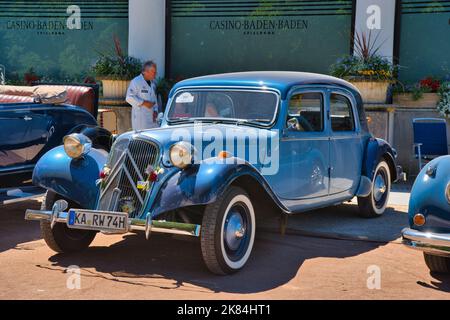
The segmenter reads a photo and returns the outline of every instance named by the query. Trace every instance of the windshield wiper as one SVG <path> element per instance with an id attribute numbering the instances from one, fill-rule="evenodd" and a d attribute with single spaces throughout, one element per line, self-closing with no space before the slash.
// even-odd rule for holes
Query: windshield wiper
<path id="1" fill-rule="evenodd" d="M 169 120 L 169 123 L 174 123 L 193 122 L 197 122 L 201 123 L 205 122 L 212 123 L 232 123 L 238 125 L 262 125 L 270 123 L 272 121 L 265 119 L 238 119 L 216 118 L 194 118 L 187 117 L 183 118 L 180 118 L 172 120 Z"/>
<path id="2" fill-rule="evenodd" d="M 265 119 L 240 119 L 236 121 L 236 125 L 246 125 L 259 126 L 267 124 L 268 124 L 272 121 Z"/>
<path id="3" fill-rule="evenodd" d="M 194 119 L 188 117 L 184 117 L 184 118 L 171 119 L 170 118 L 168 122 L 170 123 L 174 123 L 187 122 L 194 121 Z"/>
<path id="4" fill-rule="evenodd" d="M 271 123 L 272 120 L 264 119 L 250 119 L 247 121 L 251 122 L 264 123 Z"/>

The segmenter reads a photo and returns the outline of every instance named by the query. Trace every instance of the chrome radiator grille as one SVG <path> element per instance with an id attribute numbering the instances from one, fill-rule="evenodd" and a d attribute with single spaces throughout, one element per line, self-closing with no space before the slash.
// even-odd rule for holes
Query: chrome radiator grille
<path id="1" fill-rule="evenodd" d="M 138 181 L 146 181 L 148 177 L 145 171 L 149 165 L 156 167 L 159 157 L 159 148 L 152 142 L 137 139 L 130 141 L 127 147 L 120 150 L 112 150 L 112 155 L 111 159 L 115 162 L 109 164 L 112 170 L 104 188 L 101 192 L 98 206 L 98 210 L 121 212 L 129 212 L 129 217 L 134 218 L 140 215 L 143 208 L 146 195 L 149 190 L 138 190 L 137 185 Z"/>

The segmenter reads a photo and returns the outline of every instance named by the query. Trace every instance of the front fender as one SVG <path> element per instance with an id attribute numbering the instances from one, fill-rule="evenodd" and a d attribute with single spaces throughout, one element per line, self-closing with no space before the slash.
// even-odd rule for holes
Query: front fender
<path id="1" fill-rule="evenodd" d="M 446 190 L 447 186 L 450 182 L 450 156 L 444 156 L 433 160 L 423 168 L 417 177 L 411 190 L 409 206 L 409 223 L 412 228 L 423 232 L 450 233 L 450 204 L 446 196 Z M 420 227 L 416 226 L 413 221 L 414 216 L 419 213 L 426 217 L 426 224 Z"/>
<path id="2" fill-rule="evenodd" d="M 33 174 L 33 184 L 54 192 L 79 204 L 81 208 L 90 209 L 94 209 L 96 204 L 99 189 L 96 184 L 100 172 L 104 166 L 107 160 L 107 154 L 104 150 L 92 149 L 84 158 L 75 160 L 67 156 L 62 145 L 45 154 L 38 162 L 35 167 Z"/>
<path id="3" fill-rule="evenodd" d="M 253 166 L 246 162 L 232 163 L 230 161 L 226 163 L 222 162 L 216 158 L 212 158 L 185 170 L 179 170 L 164 181 L 159 189 L 154 201 L 148 211 L 152 213 L 153 218 L 163 213 L 180 208 L 197 205 L 206 205 L 215 202 L 218 196 L 222 193 L 238 178 L 244 176 L 249 176 L 255 179 L 267 192 L 282 210 L 288 211 L 277 198 L 264 178 Z M 236 160 L 236 157 L 231 159 Z"/>
<path id="4" fill-rule="evenodd" d="M 376 138 L 370 138 L 366 147 L 365 156 L 363 164 L 363 170 L 362 175 L 368 177 L 372 181 L 376 168 L 378 164 L 383 157 L 387 157 L 388 164 L 391 168 L 391 177 L 394 182 L 398 179 L 397 175 L 396 164 L 395 157 L 396 159 L 395 153 L 389 143 L 384 140 Z"/>

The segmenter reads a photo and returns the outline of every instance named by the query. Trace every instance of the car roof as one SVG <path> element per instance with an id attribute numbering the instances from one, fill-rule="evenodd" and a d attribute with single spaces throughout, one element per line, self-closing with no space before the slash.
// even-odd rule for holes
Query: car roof
<path id="1" fill-rule="evenodd" d="M 286 99 L 288 92 L 293 86 L 306 85 L 332 85 L 350 90 L 355 98 L 360 122 L 363 130 L 368 132 L 367 120 L 361 95 L 358 89 L 353 85 L 345 80 L 330 76 L 321 74 L 313 73 L 289 71 L 252 71 L 248 72 L 243 72 L 229 73 L 209 75 L 187 79 L 179 82 L 173 87 L 169 96 L 171 99 L 177 90 L 183 87 L 220 87 L 224 86 L 231 87 L 240 87 L 261 88 L 265 87 L 278 90 L 282 99 Z"/>
<path id="2" fill-rule="evenodd" d="M 322 85 L 336 85 L 350 90 L 351 92 L 359 94 L 358 90 L 351 84 L 344 80 L 330 76 L 320 74 L 303 72 L 281 71 L 253 71 L 249 72 L 228 73 L 209 75 L 187 79 L 180 82 L 175 85 L 170 96 L 172 96 L 175 91 L 181 87 L 196 87 L 200 86 L 211 87 L 217 86 L 246 87 L 251 87 L 258 88 L 265 87 L 275 89 L 279 91 L 284 99 L 292 86 L 321 84 Z"/>

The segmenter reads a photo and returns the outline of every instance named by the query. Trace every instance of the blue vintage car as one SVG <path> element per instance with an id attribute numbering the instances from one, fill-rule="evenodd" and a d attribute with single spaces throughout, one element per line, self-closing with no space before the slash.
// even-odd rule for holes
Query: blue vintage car
<path id="1" fill-rule="evenodd" d="M 411 192 L 411 197 L 409 205 L 409 220 L 410 228 L 404 229 L 402 233 L 404 244 L 411 248 L 423 251 L 426 264 L 432 272 L 450 273 L 450 156 L 444 156 L 436 159 L 427 164 L 417 177 Z"/>
<path id="2" fill-rule="evenodd" d="M 52 86 L 52 88 L 59 88 L 67 94 L 67 103 L 48 103 L 36 102 L 34 97 L 24 96 L 32 87 L 9 87 L 1 92 L 10 91 L 17 95 L 0 94 L 0 203 L 20 200 L 20 195 L 33 195 L 37 188 L 29 188 L 26 183 L 32 177 L 32 173 L 37 162 L 43 155 L 57 146 L 62 145 L 64 136 L 73 133 L 82 133 L 90 138 L 94 142 L 95 147 L 109 152 L 111 144 L 111 133 L 99 127 L 95 118 L 98 107 L 98 99 L 95 93 L 97 87 L 86 85 L 72 85 L 70 86 Z M 80 104 L 75 106 L 71 102 Z M 20 190 L 24 192 L 16 192 Z"/>
<path id="3" fill-rule="evenodd" d="M 369 133 L 360 94 L 356 88 L 347 82 L 330 76 L 296 72 L 245 72 L 200 77 L 182 81 L 173 88 L 160 128 L 123 134 L 116 139 L 108 158 L 92 147 L 88 137 L 78 134 L 66 136 L 65 145 L 48 152 L 36 166 L 33 178 L 35 184 L 48 189 L 44 211 L 27 210 L 26 220 L 39 220 L 47 244 L 56 252 L 71 252 L 87 248 L 98 232 L 113 234 L 139 230 L 145 232 L 147 237 L 154 231 L 199 237 L 204 261 L 209 269 L 216 274 L 228 274 L 244 268 L 252 250 L 258 217 L 271 211 L 287 215 L 342 203 L 357 196 L 362 217 L 379 217 L 385 211 L 392 183 L 402 177 L 401 168 L 396 165 L 396 153 L 387 142 L 375 138 Z"/>

